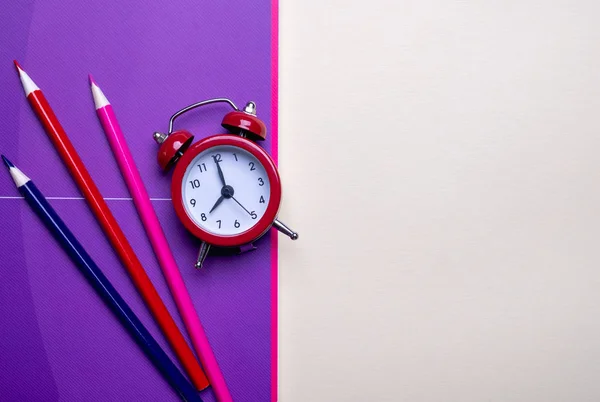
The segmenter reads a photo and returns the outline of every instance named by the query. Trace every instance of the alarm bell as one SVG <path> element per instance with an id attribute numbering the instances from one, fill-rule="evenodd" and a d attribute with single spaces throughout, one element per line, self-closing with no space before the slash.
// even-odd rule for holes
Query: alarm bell
<path id="1" fill-rule="evenodd" d="M 195 103 L 180 110 L 171 116 L 169 123 L 169 130 L 168 134 L 157 132 L 153 133 L 153 138 L 160 146 L 158 154 L 158 162 L 162 169 L 166 171 L 170 169 L 178 160 L 191 144 L 194 138 L 192 134 L 185 130 L 181 130 L 173 132 L 173 124 L 176 118 L 185 113 L 198 107 L 221 102 L 228 103 L 234 110 L 226 114 L 223 119 L 221 125 L 229 131 L 254 141 L 261 141 L 266 139 L 267 131 L 265 124 L 256 116 L 256 105 L 253 101 L 248 102 L 242 110 L 238 109 L 234 103 L 230 100 L 225 98 L 217 98 Z"/>
<path id="2" fill-rule="evenodd" d="M 223 117 L 222 126 L 233 133 L 237 133 L 250 139 L 256 141 L 260 141 L 266 139 L 267 131 L 265 124 L 261 120 L 256 117 L 256 106 L 254 102 L 248 102 L 242 111 L 236 110 L 228 113 Z"/>
<path id="3" fill-rule="evenodd" d="M 172 167 L 192 143 L 194 137 L 191 133 L 185 130 L 180 130 L 168 135 L 156 131 L 153 135 L 154 140 L 160 145 L 157 158 L 161 168 L 166 171 Z"/>

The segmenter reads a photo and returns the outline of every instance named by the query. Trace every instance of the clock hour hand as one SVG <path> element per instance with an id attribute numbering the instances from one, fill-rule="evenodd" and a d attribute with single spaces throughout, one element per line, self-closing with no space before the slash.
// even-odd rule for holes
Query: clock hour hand
<path id="1" fill-rule="evenodd" d="M 215 208 L 226 198 L 222 195 L 223 196 L 220 196 L 209 212 L 210 213 L 212 213 Z"/>

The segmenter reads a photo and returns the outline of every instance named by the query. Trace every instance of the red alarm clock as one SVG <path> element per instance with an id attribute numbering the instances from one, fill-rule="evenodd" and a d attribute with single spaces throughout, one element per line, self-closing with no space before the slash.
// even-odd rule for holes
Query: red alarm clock
<path id="1" fill-rule="evenodd" d="M 277 167 L 265 150 L 255 142 L 266 139 L 266 128 L 264 123 L 256 117 L 256 106 L 254 102 L 248 102 L 242 111 L 230 100 L 223 98 L 204 100 L 188 106 L 171 115 L 168 134 L 155 132 L 153 137 L 160 146 L 158 153 L 158 163 L 165 172 L 175 165 L 171 187 L 172 201 L 177 215 L 186 229 L 202 242 L 195 267 L 201 268 L 211 246 L 230 248 L 237 247 L 242 251 L 254 248 L 253 243 L 273 227 L 296 241 L 299 235 L 277 219 L 281 198 L 281 184 Z M 222 126 L 231 133 L 212 135 L 192 144 L 194 136 L 186 130 L 173 131 L 173 125 L 176 118 L 193 109 L 213 103 L 226 103 L 234 109 L 222 119 Z"/>

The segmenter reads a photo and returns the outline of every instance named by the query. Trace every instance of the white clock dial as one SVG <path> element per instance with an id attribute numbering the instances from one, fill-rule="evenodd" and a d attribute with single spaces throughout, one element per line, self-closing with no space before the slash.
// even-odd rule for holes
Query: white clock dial
<path id="1" fill-rule="evenodd" d="M 265 213 L 269 201 L 270 191 L 270 183 L 265 168 L 253 154 L 237 146 L 223 145 L 210 148 L 197 155 L 188 166 L 183 176 L 182 191 L 182 196 L 187 214 L 201 229 L 216 235 L 235 235 L 246 231 L 253 227 Z M 219 173 L 219 166 L 222 173 L 223 179 Z"/>

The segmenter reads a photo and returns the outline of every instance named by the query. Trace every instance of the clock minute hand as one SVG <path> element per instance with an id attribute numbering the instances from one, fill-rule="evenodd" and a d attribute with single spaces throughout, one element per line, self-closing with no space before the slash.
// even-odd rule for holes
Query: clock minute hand
<path id="1" fill-rule="evenodd" d="M 215 163 L 217 167 L 218 172 L 221 182 L 223 186 L 226 186 L 226 184 L 224 176 L 221 168 L 219 162 L 218 162 L 216 157 L 213 157 Z"/>

